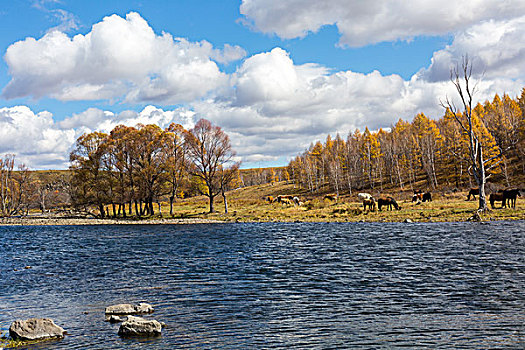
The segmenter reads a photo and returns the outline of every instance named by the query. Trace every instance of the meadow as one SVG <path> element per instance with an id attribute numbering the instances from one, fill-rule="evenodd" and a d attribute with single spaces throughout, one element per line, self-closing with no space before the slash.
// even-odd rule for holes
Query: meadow
<path id="1" fill-rule="evenodd" d="M 196 218 L 220 220 L 230 222 L 356 222 L 364 221 L 369 222 L 401 222 L 409 219 L 415 222 L 444 222 L 465 221 L 472 217 L 478 206 L 478 199 L 467 201 L 467 192 L 436 191 L 432 193 L 433 201 L 417 204 L 411 201 L 413 192 L 409 190 L 401 191 L 397 189 L 380 193 L 393 196 L 401 207 L 401 210 L 363 210 L 363 206 L 358 200 L 356 192 L 351 195 L 341 195 L 336 202 L 325 199 L 323 194 L 312 194 L 285 182 L 279 182 L 271 184 L 257 185 L 228 192 L 227 196 L 228 204 L 228 214 L 224 214 L 223 198 L 217 197 L 215 204 L 216 213 L 208 213 L 206 197 L 195 197 L 176 201 L 174 210 L 176 218 Z M 519 196 L 515 209 L 499 208 L 502 203 L 496 203 L 496 208 L 482 214 L 481 218 L 485 221 L 496 220 L 525 220 L 525 205 Z M 278 195 L 293 195 L 299 197 L 304 204 L 300 206 L 286 205 L 279 203 L 270 203 L 264 199 L 268 196 L 276 197 Z M 169 217 L 167 205 L 163 205 L 163 217 Z M 367 191 L 376 196 L 380 195 L 378 191 Z"/>

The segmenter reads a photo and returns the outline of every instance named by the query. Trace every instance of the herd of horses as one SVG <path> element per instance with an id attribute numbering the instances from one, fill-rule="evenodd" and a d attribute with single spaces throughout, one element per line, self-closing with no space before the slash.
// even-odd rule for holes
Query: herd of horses
<path id="1" fill-rule="evenodd" d="M 516 205 L 517 197 L 521 195 L 520 190 L 516 188 L 510 189 L 501 190 L 495 193 L 491 193 L 489 197 L 490 204 L 493 209 L 495 208 L 495 201 L 501 201 L 501 208 L 505 208 L 507 207 L 515 209 Z"/>
<path id="2" fill-rule="evenodd" d="M 358 193 L 358 200 L 362 203 L 364 210 L 373 211 L 377 208 L 380 212 L 384 207 L 387 210 L 401 210 L 401 207 L 392 196 L 386 195 L 382 195 L 376 199 L 370 193 Z M 501 208 L 509 207 L 515 209 L 516 205 L 517 197 L 522 195 L 519 188 L 507 188 L 490 194 L 489 201 L 493 209 L 495 208 L 495 202 L 501 201 Z M 276 196 L 266 196 L 265 199 L 270 203 L 279 203 L 287 205 L 301 206 L 305 204 L 296 196 L 290 195 L 280 195 Z M 415 190 L 411 201 L 417 204 L 424 202 L 432 202 L 432 192 L 423 192 L 420 190 Z M 467 202 L 479 195 L 479 188 L 471 188 L 467 196 Z M 324 200 L 334 201 L 338 200 L 338 194 L 328 194 L 323 197 Z"/>
<path id="3" fill-rule="evenodd" d="M 489 196 L 489 201 L 493 209 L 495 209 L 495 202 L 501 202 L 501 208 L 507 208 L 507 207 L 515 209 L 516 205 L 517 197 L 521 195 L 520 189 L 516 188 L 508 188 L 506 189 L 501 189 L 496 192 L 491 193 Z M 476 199 L 476 195 L 479 195 L 479 188 L 471 188 L 467 196 L 467 200 Z"/>

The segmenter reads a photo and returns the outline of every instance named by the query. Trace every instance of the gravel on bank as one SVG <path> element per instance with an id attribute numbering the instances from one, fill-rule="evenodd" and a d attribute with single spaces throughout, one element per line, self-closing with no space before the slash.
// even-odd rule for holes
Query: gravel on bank
<path id="1" fill-rule="evenodd" d="M 0 225 L 22 226 L 63 225 L 145 225 L 176 224 L 192 224 L 215 223 L 223 223 L 223 221 L 198 218 L 176 219 L 147 219 L 143 220 L 107 219 L 85 218 L 67 218 L 61 217 L 57 218 L 49 217 L 8 217 L 6 218 L 0 218 Z"/>

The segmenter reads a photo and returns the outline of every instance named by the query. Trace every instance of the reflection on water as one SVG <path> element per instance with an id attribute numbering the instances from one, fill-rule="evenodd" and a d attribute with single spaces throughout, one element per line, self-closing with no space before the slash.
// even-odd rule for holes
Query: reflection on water
<path id="1" fill-rule="evenodd" d="M 489 224 L 455 223 L 425 224 L 234 224 L 159 226 L 0 227 L 0 329 L 5 331 L 16 318 L 50 317 L 70 333 L 60 342 L 41 344 L 34 349 L 119 349 L 226 348 L 388 348 L 397 347 L 420 348 L 525 348 L 525 222 L 498 222 Z M 142 340 L 117 337 L 118 326 L 104 322 L 103 308 L 113 303 L 149 301 L 157 308 L 152 317 L 168 324 L 160 338 Z"/>

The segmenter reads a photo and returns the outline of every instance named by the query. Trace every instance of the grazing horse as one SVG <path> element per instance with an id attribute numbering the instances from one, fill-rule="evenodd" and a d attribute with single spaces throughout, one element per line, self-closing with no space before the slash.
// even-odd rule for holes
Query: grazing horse
<path id="1" fill-rule="evenodd" d="M 338 195 L 336 194 L 328 194 L 324 196 L 325 201 L 326 199 L 332 201 L 337 201 L 338 197 Z"/>
<path id="2" fill-rule="evenodd" d="M 371 195 L 368 193 L 358 193 L 358 198 L 363 204 L 364 209 L 366 210 L 366 206 L 365 201 L 367 201 L 374 200 L 374 204 L 375 202 L 375 201 Z"/>
<path id="3" fill-rule="evenodd" d="M 370 199 L 367 199 L 363 200 L 363 204 L 365 211 L 367 208 L 371 211 L 375 211 L 376 203 L 373 197 L 370 197 Z"/>
<path id="4" fill-rule="evenodd" d="M 467 201 L 469 201 L 471 196 L 472 196 L 474 200 L 476 199 L 475 195 L 479 195 L 479 188 L 471 188 L 469 192 L 467 197 Z"/>
<path id="5" fill-rule="evenodd" d="M 502 202 L 501 207 L 502 208 L 506 206 L 505 200 L 502 192 L 497 192 L 499 193 L 491 193 L 489 197 L 489 200 L 492 208 L 495 209 L 494 201 L 500 201 Z"/>
<path id="6" fill-rule="evenodd" d="M 422 202 L 428 202 L 426 201 L 431 202 L 432 200 L 432 196 L 430 192 L 427 192 L 422 195 Z"/>
<path id="7" fill-rule="evenodd" d="M 288 205 L 292 205 L 293 203 L 293 201 L 291 199 L 287 198 L 281 197 L 280 203 L 283 204 Z"/>
<path id="8" fill-rule="evenodd" d="M 400 210 L 401 208 L 394 199 L 394 198 L 390 196 L 385 196 L 387 197 L 380 197 L 377 202 L 378 204 L 378 210 L 381 211 L 383 206 L 387 206 L 387 210 L 392 210 L 392 205 L 396 210 Z"/>
<path id="9" fill-rule="evenodd" d="M 289 195 L 278 195 L 276 199 L 276 200 L 278 203 L 282 203 L 283 200 L 286 199 L 290 201 L 294 200 L 293 199 L 293 196 Z"/>
<path id="10" fill-rule="evenodd" d="M 510 209 L 511 206 L 514 210 L 516 206 L 517 196 L 521 196 L 520 190 L 517 188 L 513 188 L 515 189 L 506 189 L 502 192 L 503 198 L 503 203 L 508 205 Z"/>
<path id="11" fill-rule="evenodd" d="M 413 196 L 411 201 L 414 202 L 418 202 L 422 200 L 423 198 L 423 193 L 415 193 Z"/>

